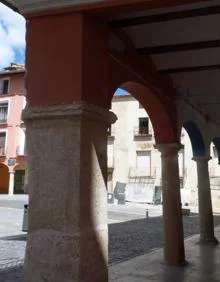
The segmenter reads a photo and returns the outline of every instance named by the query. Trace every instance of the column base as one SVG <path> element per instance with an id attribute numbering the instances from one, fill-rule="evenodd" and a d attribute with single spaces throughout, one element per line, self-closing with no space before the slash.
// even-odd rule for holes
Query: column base
<path id="1" fill-rule="evenodd" d="M 91 281 L 92 276 L 92 281 L 101 282 L 108 282 L 108 265 L 100 243 L 98 240 L 98 236 L 107 243 L 107 226 L 98 234 L 95 229 L 86 232 L 87 234 L 59 232 L 52 230 L 42 230 L 30 233 L 28 236 L 28 241 L 25 259 L 25 265 L 24 282 L 62 282 L 60 281 L 70 282 Z"/>
<path id="2" fill-rule="evenodd" d="M 198 244 L 205 245 L 218 245 L 219 243 L 219 241 L 214 237 L 212 238 L 200 238 Z"/>

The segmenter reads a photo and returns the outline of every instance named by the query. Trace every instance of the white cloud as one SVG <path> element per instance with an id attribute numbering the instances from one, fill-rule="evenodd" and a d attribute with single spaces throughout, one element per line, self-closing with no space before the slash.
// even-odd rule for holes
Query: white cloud
<path id="1" fill-rule="evenodd" d="M 7 66 L 12 62 L 16 62 L 16 53 L 22 53 L 22 52 L 25 48 L 25 20 L 22 16 L 17 13 L 16 13 L 1 3 L 0 4 L 0 69 L 1 69 Z"/>

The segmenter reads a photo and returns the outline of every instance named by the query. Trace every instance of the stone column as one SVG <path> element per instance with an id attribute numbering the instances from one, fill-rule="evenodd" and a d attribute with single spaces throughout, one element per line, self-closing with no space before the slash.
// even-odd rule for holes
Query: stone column
<path id="1" fill-rule="evenodd" d="M 23 116 L 26 126 L 27 146 L 29 161 L 28 165 L 29 171 L 29 228 L 25 261 L 25 282 L 38 282 L 51 281 L 55 282 L 66 281 L 92 281 L 101 282 L 108 281 L 108 240 L 107 217 L 107 195 L 106 191 L 107 177 L 107 128 L 110 118 L 114 121 L 115 115 L 94 105 L 80 102 L 69 105 L 65 105 L 45 107 L 30 107 L 24 111 Z"/>
<path id="2" fill-rule="evenodd" d="M 26 84 L 28 105 L 23 116 L 26 126 L 26 133 L 28 160 L 29 220 L 29 231 L 26 252 L 24 282 L 92 281 L 101 282 L 108 281 L 108 246 L 107 213 L 106 209 L 107 201 L 106 189 L 107 179 L 107 132 L 110 103 L 111 99 L 108 90 L 108 38 L 109 32 L 105 22 L 79 11 L 58 9 L 54 9 L 51 14 L 49 0 L 47 12 L 28 14 L 27 19 Z"/>
<path id="3" fill-rule="evenodd" d="M 180 186 L 179 176 L 178 157 L 178 152 L 182 147 L 182 145 L 178 143 L 170 143 L 168 144 L 161 144 L 154 146 L 161 152 L 162 170 L 162 182 L 163 204 L 163 210 L 164 232 L 164 259 L 166 263 L 173 265 L 180 265 L 185 263 L 184 239 L 183 232 L 183 227 L 181 209 Z"/>
<path id="4" fill-rule="evenodd" d="M 11 196 L 14 195 L 14 172 L 9 172 L 9 190 L 8 194 Z"/>
<path id="5" fill-rule="evenodd" d="M 193 160 L 196 161 L 197 165 L 198 188 L 198 204 L 199 208 L 200 228 L 200 243 L 205 244 L 218 244 L 218 242 L 214 235 L 214 225 L 213 216 L 212 203 L 211 194 L 210 183 L 208 165 L 208 161 L 212 158 L 210 157 L 204 156 L 206 157 L 194 157 Z"/>

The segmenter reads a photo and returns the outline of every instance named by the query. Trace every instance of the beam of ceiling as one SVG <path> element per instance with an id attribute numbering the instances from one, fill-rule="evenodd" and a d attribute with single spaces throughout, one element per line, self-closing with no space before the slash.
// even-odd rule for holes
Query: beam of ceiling
<path id="1" fill-rule="evenodd" d="M 160 69 L 159 72 L 163 74 L 171 74 L 180 73 L 195 72 L 211 70 L 219 70 L 220 68 L 220 64 L 215 64 L 217 65 L 209 65 L 199 66 L 183 67 L 174 68 L 164 69 Z"/>
<path id="2" fill-rule="evenodd" d="M 137 50 L 138 54 L 143 55 L 150 55 L 167 53 L 174 52 L 188 51 L 195 50 L 199 50 L 211 48 L 215 48 L 220 47 L 220 39 L 216 39 L 218 40 L 201 41 L 197 42 L 192 42 L 179 44 L 165 45 L 149 47 L 138 48 Z"/>
<path id="3" fill-rule="evenodd" d="M 197 103 L 198 106 L 219 106 L 220 104 L 220 102 L 209 102 L 205 103 Z"/>
<path id="4" fill-rule="evenodd" d="M 147 16 L 136 17 L 117 20 L 112 20 L 114 21 L 109 22 L 109 27 L 114 28 L 122 28 L 140 25 L 152 23 L 171 21 L 176 20 L 190 18 L 198 17 L 202 16 L 215 15 L 220 13 L 220 7 L 219 5 L 217 6 L 207 7 L 188 10 L 182 11 L 172 12 Z"/>

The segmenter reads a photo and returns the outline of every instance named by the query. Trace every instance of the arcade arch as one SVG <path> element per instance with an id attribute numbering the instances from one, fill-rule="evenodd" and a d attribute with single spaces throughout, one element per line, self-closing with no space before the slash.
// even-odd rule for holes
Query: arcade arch
<path id="1" fill-rule="evenodd" d="M 4 165 L 6 164 L 1 163 L 0 166 L 0 193 L 3 194 L 8 194 L 9 190 L 9 170 L 8 166 Z"/>
<path id="2" fill-rule="evenodd" d="M 164 249 L 164 258 L 166 262 L 176 265 L 183 263 L 185 260 L 182 218 L 181 212 L 180 189 L 179 190 L 180 184 L 178 162 L 178 153 L 182 148 L 178 141 L 176 111 L 171 111 L 172 103 L 167 103 L 166 99 L 160 97 L 153 91 L 146 86 L 138 82 L 128 81 L 120 84 L 119 87 L 132 95 L 141 104 L 148 114 L 151 120 L 156 143 L 155 146 L 161 153 L 162 180 L 163 204 L 165 244 Z M 173 205 L 173 201 L 175 199 L 177 205 Z M 177 241 L 173 241 L 174 236 Z"/>

